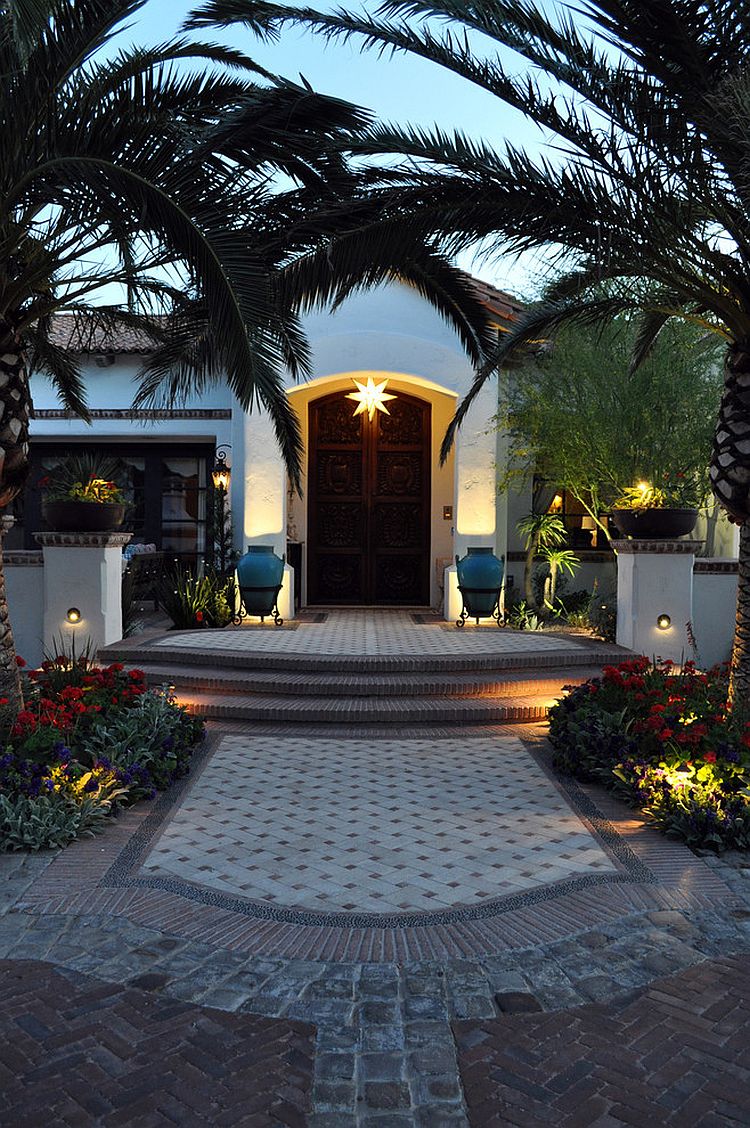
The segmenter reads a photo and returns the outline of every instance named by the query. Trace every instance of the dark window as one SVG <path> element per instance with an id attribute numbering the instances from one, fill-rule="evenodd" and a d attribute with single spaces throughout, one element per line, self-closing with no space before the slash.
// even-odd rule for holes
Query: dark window
<path id="1" fill-rule="evenodd" d="M 561 517 L 568 532 L 568 546 L 577 552 L 588 549 L 603 550 L 610 548 L 602 530 L 598 528 L 582 504 L 566 490 L 558 488 L 536 477 L 534 484 L 534 511 L 538 513 L 556 513 Z"/>
<path id="2" fill-rule="evenodd" d="M 210 471 L 214 458 L 214 447 L 208 444 L 168 444 L 138 445 L 103 442 L 96 444 L 75 443 L 75 451 L 102 452 L 119 459 L 124 467 L 125 490 L 130 507 L 126 519 L 126 528 L 133 533 L 133 542 L 154 543 L 168 560 L 173 557 L 186 564 L 199 565 L 211 555 L 213 541 L 208 490 L 212 489 Z M 26 490 L 14 503 L 15 526 L 6 542 L 6 548 L 37 548 L 33 533 L 45 528 L 42 516 L 42 492 L 37 485 L 41 477 L 54 473 L 54 467 L 73 449 L 73 444 L 35 442 L 31 446 L 31 469 Z"/>

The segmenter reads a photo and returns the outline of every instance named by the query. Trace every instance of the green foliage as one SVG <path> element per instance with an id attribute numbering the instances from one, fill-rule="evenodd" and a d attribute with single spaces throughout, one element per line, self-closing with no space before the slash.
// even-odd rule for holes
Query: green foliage
<path id="1" fill-rule="evenodd" d="M 517 522 L 517 529 L 524 539 L 524 546 L 526 550 L 533 549 L 535 553 L 539 548 L 551 548 L 564 544 L 567 539 L 567 531 L 561 517 L 557 514 L 545 513 L 530 513 Z"/>
<path id="2" fill-rule="evenodd" d="M 157 591 L 158 604 L 170 618 L 175 628 L 184 629 L 207 627 L 224 627 L 232 620 L 234 613 L 235 586 L 233 573 L 228 577 L 224 577 L 209 568 L 201 577 L 190 570 L 179 566 L 164 573 Z"/>
<path id="3" fill-rule="evenodd" d="M 202 738 L 203 726 L 201 721 L 190 716 L 175 704 L 173 697 L 166 691 L 154 691 L 140 697 L 132 708 L 111 713 L 98 719 L 88 735 L 81 756 L 88 764 L 105 763 L 115 769 L 121 769 L 120 778 L 128 784 L 129 801 L 153 794 L 153 789 L 163 790 L 174 780 L 187 773 L 193 748 Z M 139 772 L 130 771 L 137 764 Z M 146 780 L 141 769 L 149 774 Z"/>
<path id="4" fill-rule="evenodd" d="M 46 497 L 51 500 L 79 500 L 94 503 L 123 503 L 125 499 L 121 486 L 123 468 L 119 459 L 93 452 L 68 455 L 39 483 L 44 489 Z"/>
<path id="5" fill-rule="evenodd" d="M 633 373 L 630 366 L 635 328 L 625 321 L 596 333 L 570 330 L 559 335 L 554 346 L 535 364 L 516 374 L 510 386 L 508 408 L 498 422 L 510 431 L 510 468 L 499 483 L 504 490 L 536 473 L 570 492 L 596 519 L 616 501 L 685 507 L 704 504 L 709 492 L 708 466 L 716 408 L 721 389 L 721 370 L 714 350 L 708 352 L 695 331 L 673 325 L 664 330 L 649 359 Z M 651 489 L 642 492 L 636 485 L 645 482 Z M 608 533 L 606 522 L 599 520 L 600 527 Z"/>
<path id="6" fill-rule="evenodd" d="M 0 795 L 6 800 L 0 813 L 0 849 L 35 849 L 64 846 L 75 837 L 98 830 L 108 814 L 141 798 L 150 798 L 188 771 L 192 752 L 203 736 L 203 721 L 188 715 L 167 691 L 146 690 L 144 672 L 115 663 L 101 668 L 82 657 L 69 654 L 47 659 L 39 670 L 28 671 L 25 708 L 16 714 L 0 759 Z"/>
<path id="7" fill-rule="evenodd" d="M 643 656 L 604 669 L 603 675 L 571 690 L 550 712 L 550 734 L 556 769 L 585 780 L 598 780 L 635 806 L 641 807 L 654 825 L 664 833 L 693 845 L 715 849 L 750 848 L 750 724 L 744 712 L 732 709 L 727 705 L 728 672 L 725 666 L 703 675 L 690 661 L 677 673 L 672 662 L 653 663 Z"/>
<path id="8" fill-rule="evenodd" d="M 541 549 L 554 549 L 564 544 L 567 539 L 567 531 L 561 517 L 556 514 L 532 512 L 520 520 L 516 526 L 519 532 L 523 536 L 526 553 L 524 565 L 524 590 L 525 602 L 533 609 L 539 608 L 534 591 L 534 561 Z"/>
<path id="9" fill-rule="evenodd" d="M 214 545 L 214 566 L 219 576 L 229 578 L 233 573 L 240 555 L 239 551 L 234 547 L 234 533 L 231 509 L 227 503 L 225 491 L 215 488 L 212 495 L 213 513 Z"/>
<path id="10" fill-rule="evenodd" d="M 510 607 L 506 617 L 507 625 L 516 630 L 535 631 L 540 631 L 544 629 L 544 623 L 537 611 L 529 607 L 523 600 Z"/>
<path id="11" fill-rule="evenodd" d="M 56 791 L 32 798 L 21 795 L 11 796 L 0 794 L 0 851 L 37 850 L 63 848 L 78 837 L 91 836 L 103 830 L 111 805 L 108 800 L 86 795 L 78 803 L 68 795 Z"/>

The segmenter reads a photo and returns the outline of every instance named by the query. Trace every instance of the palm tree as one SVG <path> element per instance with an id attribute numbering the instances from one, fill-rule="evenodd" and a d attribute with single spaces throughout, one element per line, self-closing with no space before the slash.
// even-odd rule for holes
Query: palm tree
<path id="1" fill-rule="evenodd" d="M 537 605 L 533 590 L 532 577 L 534 561 L 543 549 L 552 549 L 564 544 L 567 539 L 567 531 L 561 517 L 557 514 L 545 513 L 530 513 L 516 524 L 517 530 L 524 538 L 525 555 L 524 570 L 524 588 L 525 600 L 528 606 L 535 609 Z"/>
<path id="2" fill-rule="evenodd" d="M 144 368 L 136 403 L 203 389 L 210 383 L 225 379 L 245 409 L 260 401 L 270 413 L 290 475 L 298 482 L 301 444 L 297 419 L 284 394 L 285 374 L 305 375 L 309 363 L 297 311 L 308 302 L 339 298 L 355 286 L 381 281 L 395 272 L 422 289 L 458 330 L 470 354 L 478 359 L 489 340 L 486 316 L 466 282 L 418 232 L 385 258 L 337 218 L 346 197 L 351 213 L 365 207 L 367 186 L 347 168 L 343 146 L 368 120 L 363 112 L 339 100 L 318 95 L 307 86 L 272 77 L 235 49 L 181 39 L 152 47 L 115 50 L 110 38 L 146 0 L 1 0 L 0 11 L 0 127 L 4 139 L 0 170 L 0 508 L 7 506 L 22 488 L 28 469 L 31 370 L 48 374 L 65 406 L 87 419 L 83 377 L 72 355 L 56 346 L 49 334 L 51 320 L 62 310 L 74 316 L 80 335 L 122 325 L 143 329 L 156 346 Z M 0 565 L 0 694 L 18 700 L 19 687 L 2 572 Z M 292 187 L 278 188 L 277 173 Z M 340 246 L 332 243 L 334 227 L 341 237 Z"/>
<path id="3" fill-rule="evenodd" d="M 331 39 L 359 38 L 379 51 L 406 52 L 434 61 L 522 112 L 551 138 L 550 156 L 535 158 L 509 144 L 502 151 L 443 131 L 376 126 L 358 141 L 358 153 L 406 155 L 380 179 L 383 206 L 400 208 L 448 253 L 477 240 L 517 252 L 556 247 L 567 269 L 562 280 L 506 334 L 492 360 L 479 368 L 473 390 L 458 408 L 444 451 L 482 384 L 514 351 L 567 323 L 601 322 L 627 311 L 642 314 L 633 363 L 640 362 L 669 318 L 683 317 L 725 338 L 725 382 L 709 470 L 716 498 L 741 528 L 739 589 L 731 689 L 736 699 L 750 697 L 750 177 L 750 19 L 747 3 L 725 0 L 582 0 L 573 11 L 562 6 L 551 15 L 535 0 L 384 0 L 374 16 L 244 0 L 206 0 L 194 14 L 193 24 L 243 22 L 261 34 L 276 35 L 284 22 L 304 23 Z M 478 55 L 471 43 L 509 49 L 518 57 L 508 68 L 492 48 Z M 528 65 L 519 75 L 518 60 Z"/>

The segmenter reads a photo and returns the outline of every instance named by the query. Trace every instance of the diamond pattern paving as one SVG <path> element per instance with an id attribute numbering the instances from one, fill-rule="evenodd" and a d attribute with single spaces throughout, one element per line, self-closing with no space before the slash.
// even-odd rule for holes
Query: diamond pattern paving
<path id="1" fill-rule="evenodd" d="M 385 913 L 438 910 L 475 905 L 573 877 L 614 872 L 616 865 L 517 738 L 376 741 L 299 738 L 281 748 L 273 737 L 224 736 L 199 781 L 188 793 L 143 866 L 149 874 L 175 878 L 279 906 L 320 911 Z"/>
<path id="2" fill-rule="evenodd" d="M 203 649 L 211 651 L 243 651 L 272 654 L 355 655 L 443 655 L 506 654 L 579 650 L 581 645 L 570 639 L 554 638 L 543 634 L 523 632 L 481 626 L 477 628 L 468 625 L 462 630 L 451 628 L 446 632 L 444 623 L 417 624 L 404 612 L 379 609 L 370 611 L 337 609 L 324 623 L 302 623 L 292 635 L 269 625 L 265 630 L 243 627 L 218 631 L 191 631 L 169 634 L 155 643 L 155 647 L 162 646 L 171 649 Z"/>

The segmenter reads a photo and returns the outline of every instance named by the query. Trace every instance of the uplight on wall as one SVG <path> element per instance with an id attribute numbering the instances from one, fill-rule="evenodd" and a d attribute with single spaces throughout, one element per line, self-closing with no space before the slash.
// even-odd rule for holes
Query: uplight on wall
<path id="1" fill-rule="evenodd" d="M 70 607 L 66 613 L 66 621 L 71 624 L 76 624 L 80 623 L 82 616 L 80 609 L 76 607 Z"/>
<path id="2" fill-rule="evenodd" d="M 658 615 L 657 620 L 657 625 L 658 629 L 665 631 L 671 627 L 671 618 L 667 613 L 663 613 Z"/>

